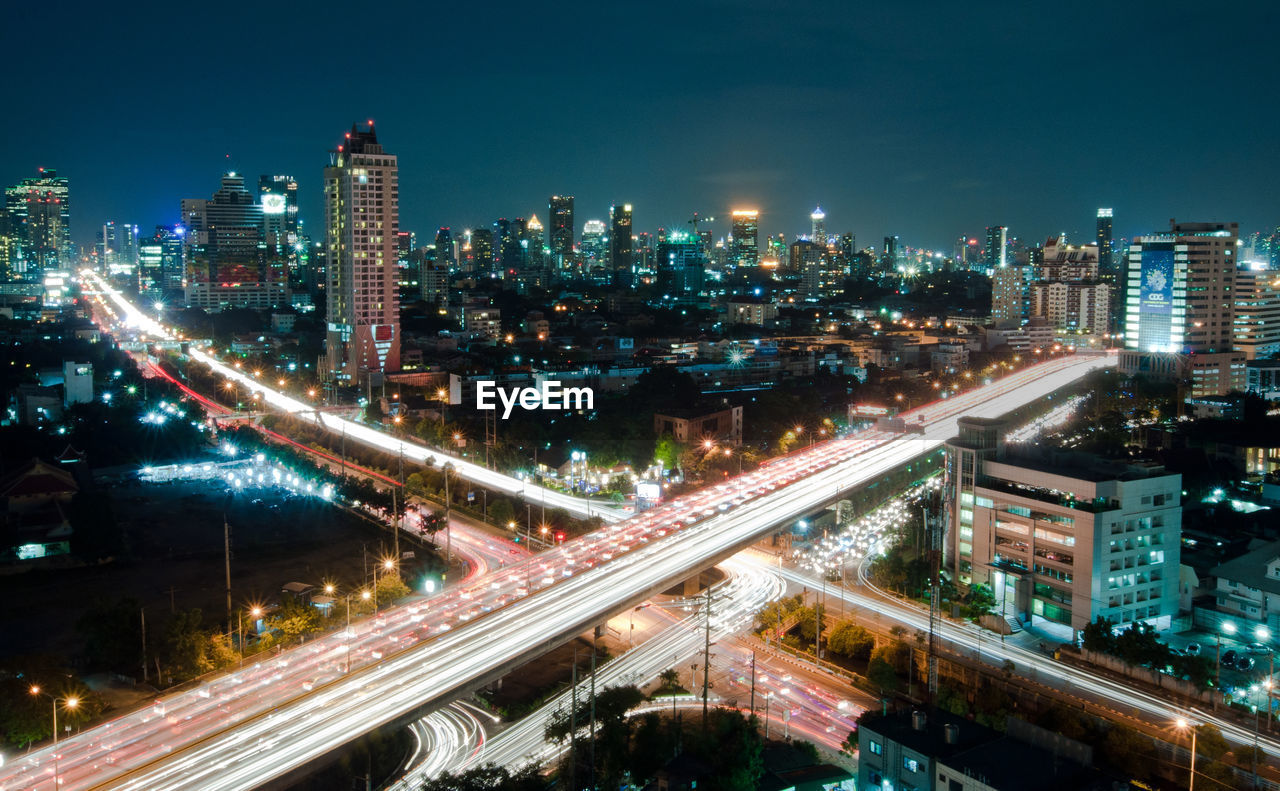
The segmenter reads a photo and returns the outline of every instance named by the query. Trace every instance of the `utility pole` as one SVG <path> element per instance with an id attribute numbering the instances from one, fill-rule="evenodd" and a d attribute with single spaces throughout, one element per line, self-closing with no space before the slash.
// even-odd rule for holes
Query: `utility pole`
<path id="1" fill-rule="evenodd" d="M 751 716 L 755 717 L 755 706 L 754 702 L 755 698 L 756 666 L 756 655 L 753 649 L 751 656 L 751 676 L 750 699 L 750 706 Z"/>
<path id="2" fill-rule="evenodd" d="M 399 547 L 399 542 L 400 524 L 399 511 L 397 506 L 396 487 L 391 486 L 392 504 L 392 509 L 393 549 L 394 556 L 398 565 L 401 558 Z"/>
<path id="3" fill-rule="evenodd" d="M 936 700 L 938 689 L 938 658 L 936 653 L 935 636 L 940 616 L 940 532 L 935 524 L 930 524 L 928 504 L 922 508 L 923 525 L 929 548 L 930 590 L 928 654 L 927 658 L 928 690 L 931 703 Z"/>
<path id="4" fill-rule="evenodd" d="M 232 627 L 232 601 L 230 567 L 231 551 L 230 527 L 224 510 L 224 552 L 225 574 L 226 601 L 228 632 L 230 632 Z"/>
<path id="5" fill-rule="evenodd" d="M 589 765 L 590 769 L 589 780 L 589 788 L 594 791 L 595 787 L 596 756 L 595 745 L 595 713 L 596 695 L 595 684 L 597 649 L 597 639 L 601 627 L 593 627 L 592 642 L 591 670 L 590 685 L 590 712 L 589 741 Z"/>
<path id="6" fill-rule="evenodd" d="M 446 573 L 451 560 L 451 530 L 450 526 L 451 518 L 451 502 L 449 488 L 449 479 L 450 465 L 446 463 L 442 468 L 444 476 L 445 492 L 445 514 L 446 546 Z"/>
<path id="7" fill-rule="evenodd" d="M 569 789 L 576 789 L 576 728 L 577 700 L 576 695 L 577 673 L 578 650 L 575 645 L 572 673 L 571 693 L 570 731 L 571 739 L 570 780 Z"/>
<path id="8" fill-rule="evenodd" d="M 703 725 L 704 732 L 708 727 L 709 666 L 711 658 L 710 649 L 711 645 L 710 636 L 710 630 L 712 602 L 712 590 L 709 586 L 706 592 L 706 612 L 704 636 L 704 661 L 703 665 L 704 675 L 704 680 L 702 693 Z"/>

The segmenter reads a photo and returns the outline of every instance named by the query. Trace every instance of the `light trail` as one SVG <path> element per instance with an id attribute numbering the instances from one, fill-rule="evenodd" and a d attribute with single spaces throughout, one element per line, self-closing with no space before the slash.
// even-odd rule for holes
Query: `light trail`
<path id="1" fill-rule="evenodd" d="M 549 490 L 528 480 L 510 476 L 401 438 L 392 437 L 381 431 L 361 423 L 320 411 L 316 405 L 302 401 L 270 387 L 258 379 L 224 363 L 208 350 L 200 348 L 193 341 L 186 352 L 190 358 L 207 366 L 217 374 L 237 383 L 251 393 L 258 393 L 265 405 L 360 443 L 416 463 L 440 467 L 446 464 L 460 477 L 495 490 L 518 496 L 532 503 L 564 509 L 578 516 L 597 516 L 608 522 L 624 519 L 626 514 L 611 506 Z M 117 307 L 125 326 L 165 341 L 178 340 L 173 333 L 130 302 L 92 271 L 84 270 L 80 274 L 88 280 Z"/>
<path id="2" fill-rule="evenodd" d="M 1133 686 L 1048 657 L 1010 642 L 1005 642 L 980 627 L 941 620 L 934 634 L 945 641 L 972 651 L 976 648 L 978 660 L 999 665 L 1006 660 L 1012 662 L 1018 675 L 1065 691 L 1073 689 L 1078 696 L 1130 708 L 1152 723 L 1172 723 L 1175 718 L 1186 713 L 1187 708 L 1167 699 L 1138 690 Z M 927 632 L 929 628 L 928 612 L 906 604 L 886 593 L 867 593 L 860 590 L 827 586 L 826 593 L 864 610 L 877 613 L 913 629 Z M 1198 721 L 1215 724 L 1227 739 L 1237 744 L 1249 745 L 1254 743 L 1254 731 L 1197 709 L 1191 709 Z M 778 573 L 791 582 L 812 587 L 821 583 L 819 578 L 807 572 L 792 568 L 781 568 Z M 1259 738 L 1258 745 L 1273 757 L 1280 756 L 1280 741 L 1264 734 Z M 766 562 L 753 558 L 757 566 Z"/>

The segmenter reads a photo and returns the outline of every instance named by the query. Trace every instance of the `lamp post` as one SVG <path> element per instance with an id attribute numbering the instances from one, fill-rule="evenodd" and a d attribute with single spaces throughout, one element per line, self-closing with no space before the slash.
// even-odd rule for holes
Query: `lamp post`
<path id="1" fill-rule="evenodd" d="M 75 711 L 80 700 L 75 696 L 70 696 L 63 698 L 56 697 L 45 692 L 37 685 L 33 685 L 30 689 L 30 693 L 34 696 L 41 696 L 48 697 L 52 702 L 53 748 L 53 755 L 55 763 L 54 782 L 55 791 L 61 785 L 59 763 L 59 757 L 57 749 L 58 737 L 57 708 L 59 703 L 64 704 L 64 708 Z"/>
<path id="2" fill-rule="evenodd" d="M 1180 730 L 1185 729 L 1189 729 L 1191 736 L 1191 748 L 1190 767 L 1188 791 L 1194 791 L 1194 784 L 1197 734 L 1195 727 L 1185 718 L 1179 717 L 1175 723 L 1175 727 Z"/>
<path id="3" fill-rule="evenodd" d="M 349 674 L 350 668 L 350 657 L 351 651 L 350 644 L 351 636 L 351 598 L 356 595 L 356 591 L 343 596 L 346 607 L 346 627 L 344 635 L 348 642 L 345 660 L 345 673 Z M 336 587 L 332 584 L 326 584 L 324 589 L 327 595 L 333 595 L 336 591 Z M 371 598 L 370 592 L 366 589 L 362 589 L 359 593 L 362 600 L 366 601 Z"/>

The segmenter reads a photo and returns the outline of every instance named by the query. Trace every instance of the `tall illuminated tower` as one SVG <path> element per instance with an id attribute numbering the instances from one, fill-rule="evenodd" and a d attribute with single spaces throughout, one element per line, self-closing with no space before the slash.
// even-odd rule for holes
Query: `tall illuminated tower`
<path id="1" fill-rule="evenodd" d="M 575 234 L 574 197 L 553 195 L 549 199 L 548 209 L 547 246 L 555 260 L 555 267 L 562 268 L 572 259 Z"/>
<path id="2" fill-rule="evenodd" d="M 614 284 L 630 285 L 633 265 L 632 204 L 613 205 L 610 210 L 609 262 Z"/>
<path id="3" fill-rule="evenodd" d="M 335 382 L 380 384 L 384 373 L 400 368 L 400 338 L 398 292 L 398 168 L 396 156 L 386 152 L 378 142 L 372 122 L 364 132 L 353 125 L 343 144 L 330 154 L 330 165 L 324 169 L 326 212 L 326 242 L 328 262 L 328 330 L 326 340 L 328 374 Z"/>
<path id="4" fill-rule="evenodd" d="M 1111 272 L 1114 264 L 1113 258 L 1112 231 L 1113 210 L 1109 208 L 1098 208 L 1097 213 L 1096 240 L 1098 251 L 1099 268 L 1104 272 Z"/>
<path id="5" fill-rule="evenodd" d="M 732 243 L 730 256 L 734 265 L 740 267 L 755 267 L 758 262 L 758 210 L 733 210 L 731 214 L 731 229 Z"/>
<path id="6" fill-rule="evenodd" d="M 825 214 L 821 208 L 817 207 L 810 215 L 811 219 L 812 229 L 811 237 L 813 241 L 825 247 L 827 240 L 825 225 Z"/>

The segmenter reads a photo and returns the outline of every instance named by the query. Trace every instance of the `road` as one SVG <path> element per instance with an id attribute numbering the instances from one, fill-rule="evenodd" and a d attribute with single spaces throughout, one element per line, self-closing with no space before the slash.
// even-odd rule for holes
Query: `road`
<path id="1" fill-rule="evenodd" d="M 1054 660 L 1049 656 L 1012 640 L 1003 641 L 996 635 L 972 624 L 963 624 L 942 619 L 934 635 L 962 652 L 985 663 L 999 667 L 1006 661 L 1012 662 L 1017 675 L 1068 693 L 1082 700 L 1099 703 L 1158 728 L 1170 726 L 1179 716 L 1216 725 L 1230 742 L 1241 745 L 1253 745 L 1254 730 L 1198 709 L 1188 711 L 1163 697 L 1148 693 L 1130 684 Z M 857 608 L 861 618 L 873 614 L 915 630 L 929 631 L 928 612 L 871 586 L 864 578 L 863 586 L 855 588 L 826 585 L 825 594 Z M 811 572 L 786 565 L 777 571 L 788 581 L 815 590 L 822 584 L 820 578 Z M 1280 741 L 1262 736 L 1258 745 L 1273 757 L 1280 756 Z M 761 567 L 770 566 L 768 560 L 752 559 Z"/>
<path id="2" fill-rule="evenodd" d="M 263 663 L 158 701 L 154 708 L 127 714 L 58 744 L 64 788 L 124 788 L 151 791 L 182 788 L 249 789 L 320 756 L 344 742 L 426 705 L 442 705 L 465 689 L 556 639 L 564 640 L 686 574 L 753 541 L 779 524 L 809 513 L 848 489 L 878 478 L 923 453 L 935 450 L 955 432 L 958 415 L 996 416 L 1056 390 L 1092 370 L 1115 364 L 1112 356 L 1075 356 L 1051 360 L 961 395 L 914 410 L 908 419 L 921 421 L 924 433 L 902 436 L 871 430 L 808 447 L 723 483 L 680 498 L 449 590 L 427 601 L 401 607 Z M 0 787 L 12 790 L 53 775 L 52 752 L 47 746 L 9 764 L 0 772 Z"/>
<path id="3" fill-rule="evenodd" d="M 318 405 L 295 398 L 255 377 L 221 361 L 209 347 L 199 348 L 193 341 L 188 348 L 188 356 L 226 379 L 233 381 L 251 393 L 259 393 L 264 405 L 306 422 L 316 423 L 352 441 L 387 452 L 418 464 L 449 465 L 459 477 L 497 491 L 503 491 L 544 507 L 562 508 L 578 516 L 597 516 L 606 521 L 617 521 L 627 517 L 624 512 L 609 505 L 549 490 L 529 480 L 507 475 L 400 437 L 393 437 L 374 427 L 319 410 Z M 112 305 L 119 329 L 152 336 L 157 340 L 172 341 L 178 338 L 172 331 L 147 315 L 89 269 L 80 273 L 87 292 Z"/>

